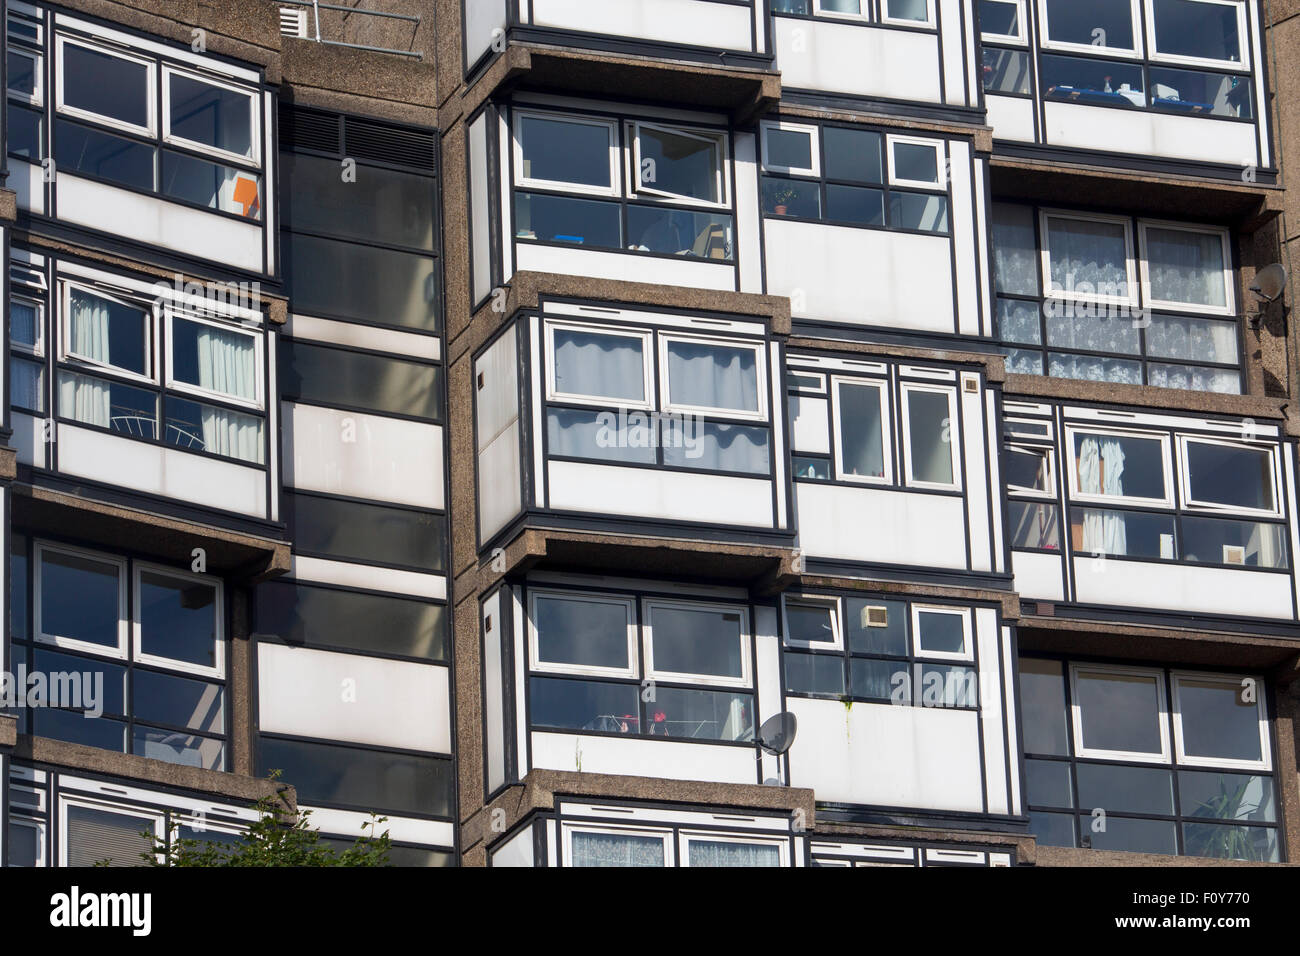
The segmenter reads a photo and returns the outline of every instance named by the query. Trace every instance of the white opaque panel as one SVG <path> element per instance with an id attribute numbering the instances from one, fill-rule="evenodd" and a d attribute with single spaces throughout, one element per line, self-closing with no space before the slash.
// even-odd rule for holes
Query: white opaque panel
<path id="1" fill-rule="evenodd" d="M 497 338 L 475 362 L 474 375 L 477 450 L 481 452 L 500 435 L 503 430 L 519 419 L 519 404 L 517 339 L 513 328 Z"/>
<path id="2" fill-rule="evenodd" d="M 433 599 L 445 600 L 447 596 L 446 577 L 435 575 L 294 555 L 289 576 L 298 580 Z"/>
<path id="3" fill-rule="evenodd" d="M 521 828 L 519 832 L 493 849 L 491 855 L 491 867 L 534 867 L 534 830 L 530 823 Z"/>
<path id="4" fill-rule="evenodd" d="M 800 547 L 806 556 L 938 568 L 965 569 L 967 564 L 963 498 L 957 497 L 801 482 L 796 484 L 797 515 Z"/>
<path id="5" fill-rule="evenodd" d="M 501 651 L 502 620 L 501 613 L 501 592 L 497 591 L 483 602 L 481 631 L 483 646 L 482 655 L 484 679 L 484 725 L 486 740 L 487 785 L 490 793 L 505 782 L 503 659 Z"/>
<path id="6" fill-rule="evenodd" d="M 839 701 L 789 698 L 786 706 L 796 717 L 800 729 L 790 753 L 790 786 L 815 789 L 818 801 L 873 806 L 969 812 L 983 811 L 978 717 L 974 712 L 856 702 L 850 707 Z"/>
<path id="7" fill-rule="evenodd" d="M 253 272 L 263 271 L 263 230 L 260 223 L 241 221 L 59 172 L 56 185 L 59 219 L 106 232 L 112 235 L 141 242 Z"/>
<path id="8" fill-rule="evenodd" d="M 959 333 L 975 337 L 980 334 L 978 252 L 976 210 L 974 205 L 970 147 L 967 143 L 953 140 L 949 143 L 950 155 L 951 203 L 950 222 L 956 254 L 955 258 L 956 292 Z M 984 209 L 980 206 L 979 215 L 984 215 Z"/>
<path id="9" fill-rule="evenodd" d="M 756 138 L 753 134 L 737 132 L 734 137 L 734 167 L 736 202 L 736 223 L 739 240 L 738 264 L 740 272 L 740 290 L 744 292 L 763 293 L 762 256 L 760 222 L 758 168 L 756 153 Z"/>
<path id="10" fill-rule="evenodd" d="M 783 88 L 795 90 L 812 90 L 931 103 L 941 103 L 939 43 L 936 34 L 776 16 L 774 20 L 777 66 L 781 72 Z"/>
<path id="11" fill-rule="evenodd" d="M 993 128 L 994 139 L 1031 143 L 1035 141 L 1034 113 L 1034 103 L 1031 99 L 986 94 L 985 100 L 988 113 L 988 122 Z"/>
<path id="12" fill-rule="evenodd" d="M 283 412 L 284 482 L 292 488 L 435 509 L 444 508 L 443 453 L 442 426 L 286 402 L 281 405 Z"/>
<path id="13" fill-rule="evenodd" d="M 768 294 L 792 297 L 792 316 L 815 320 L 946 333 L 956 331 L 950 239 L 943 237 L 773 219 L 765 220 Z"/>
<path id="14" fill-rule="evenodd" d="M 749 51 L 752 47 L 749 7 L 698 0 L 600 0 L 599 4 L 585 0 L 531 0 L 534 25 L 626 38 L 730 50 Z"/>
<path id="15" fill-rule="evenodd" d="M 1057 601 L 1064 601 L 1063 564 L 1061 556 L 1036 552 L 1014 551 L 1012 555 L 1012 565 L 1015 589 L 1024 597 Z"/>
<path id="16" fill-rule="evenodd" d="M 13 432 L 10 443 L 16 450 L 17 461 L 22 464 L 43 468 L 47 466 L 46 455 L 48 444 L 45 440 L 45 422 L 25 414 L 14 412 L 11 416 L 11 425 Z"/>
<path id="17" fill-rule="evenodd" d="M 64 424 L 58 424 L 58 463 L 60 472 L 120 486 L 134 491 L 160 495 L 230 512 L 265 518 L 267 503 L 266 473 L 259 469 Z"/>
<path id="18" fill-rule="evenodd" d="M 979 685 L 980 727 L 983 738 L 988 813 L 1002 814 L 1008 813 L 1007 749 L 1002 707 L 1000 638 L 996 612 L 990 608 L 976 608 L 973 616 L 981 670 Z"/>
<path id="19" fill-rule="evenodd" d="M 1171 115 L 1142 111 L 1129 111 L 1067 103 L 1048 102 L 1044 105 L 1045 137 L 1049 145 L 1082 148 L 1092 150 L 1115 150 L 1126 154 L 1250 166 L 1259 165 L 1255 125 L 1250 123 L 1219 122 L 1203 118 Z"/>
<path id="20" fill-rule="evenodd" d="M 517 267 L 519 271 L 551 272 L 593 278 L 645 282 L 674 286 L 734 291 L 736 284 L 736 272 L 733 266 L 679 257 L 665 258 L 585 249 L 544 246 L 521 242 L 517 246 Z"/>
<path id="21" fill-rule="evenodd" d="M 757 709 L 759 725 L 782 710 L 781 693 L 780 646 L 777 624 L 777 611 L 775 607 L 756 606 L 754 613 L 756 644 L 755 674 L 758 693 Z M 765 754 L 762 760 L 762 773 L 765 781 L 779 775 L 780 762 L 775 758 Z"/>
<path id="22" fill-rule="evenodd" d="M 828 399 L 804 395 L 791 395 L 789 399 L 792 419 L 792 449 L 795 453 L 830 454 L 830 449 Z"/>
<path id="23" fill-rule="evenodd" d="M 550 508 L 595 513 L 767 528 L 773 526 L 772 484 L 769 480 L 557 461 L 548 462 Z"/>
<path id="24" fill-rule="evenodd" d="M 332 343 L 366 350 L 387 352 L 397 356 L 441 361 L 440 339 L 434 335 L 425 335 L 292 313 L 287 318 L 283 334 L 295 339 Z"/>
<path id="25" fill-rule="evenodd" d="M 491 48 L 494 40 L 494 31 L 504 31 L 507 20 L 507 5 L 511 0 L 464 0 L 464 22 L 466 57 L 466 66 L 472 65 Z"/>
<path id="26" fill-rule="evenodd" d="M 479 455 L 478 466 L 480 540 L 485 541 L 505 526 L 523 507 L 519 428 L 517 420 L 504 431 Z"/>
<path id="27" fill-rule="evenodd" d="M 39 214 L 45 214 L 45 197 L 44 170 L 42 166 L 29 163 L 10 157 L 9 162 L 10 175 L 5 185 L 16 193 L 16 203 L 18 208 Z"/>
<path id="28" fill-rule="evenodd" d="M 1291 577 L 1286 574 L 1171 564 L 1108 560 L 1104 558 L 1074 557 L 1075 601 L 1085 604 L 1099 604 L 1263 618 L 1291 619 L 1292 615 Z"/>
<path id="29" fill-rule="evenodd" d="M 492 287 L 489 189 L 491 185 L 488 167 L 488 116 L 484 111 L 468 127 L 468 163 L 471 240 L 472 306 L 477 305 L 490 293 Z"/>
<path id="30" fill-rule="evenodd" d="M 968 507 L 968 528 L 971 556 L 971 569 L 978 571 L 993 571 L 990 530 L 994 520 L 990 514 L 990 505 L 984 435 L 982 428 L 984 407 L 983 393 L 967 393 L 963 388 L 959 393 L 962 406 L 962 420 L 965 429 L 959 432 L 956 421 L 951 423 L 950 433 L 954 436 L 961 435 L 966 498 Z"/>
<path id="31" fill-rule="evenodd" d="M 755 756 L 753 748 L 655 740 L 639 737 L 596 737 L 574 734 L 534 732 L 532 736 L 532 768 L 654 777 L 668 779 L 753 784 L 758 782 Z"/>
<path id="32" fill-rule="evenodd" d="M 450 822 L 404 818 L 385 813 L 386 820 L 380 828 L 380 832 L 388 831 L 393 842 L 408 843 L 447 848 L 454 846 L 454 825 Z M 324 833 L 341 836 L 353 840 L 363 834 L 362 826 L 371 820 L 369 814 L 330 808 L 302 807 L 313 811 L 310 818 L 312 827 Z"/>
<path id="33" fill-rule="evenodd" d="M 968 26 L 974 15 L 968 10 L 963 16 L 962 0 L 931 0 L 939 9 L 940 15 L 938 20 L 943 26 L 942 65 L 944 74 L 948 81 L 945 85 L 946 101 L 949 105 L 958 106 L 974 105 L 974 100 L 967 104 L 965 84 L 962 79 L 969 73 L 965 68 L 966 38 L 963 34 L 963 22 Z"/>
<path id="34" fill-rule="evenodd" d="M 447 666 L 395 661 L 267 643 L 258 644 L 258 668 L 259 730 L 266 732 L 444 754 L 451 753 L 449 674 Z"/>

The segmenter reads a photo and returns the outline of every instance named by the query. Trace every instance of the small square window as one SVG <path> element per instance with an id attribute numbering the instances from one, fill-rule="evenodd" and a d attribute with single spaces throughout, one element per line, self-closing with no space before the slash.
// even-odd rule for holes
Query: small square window
<path id="1" fill-rule="evenodd" d="M 1023 43 L 1026 39 L 1026 19 L 1024 5 L 1024 0 L 979 0 L 979 15 L 981 35 L 983 39 L 1001 42 L 1013 41 Z"/>
<path id="2" fill-rule="evenodd" d="M 930 0 L 883 0 L 882 13 L 884 21 L 912 25 L 933 25 L 933 19 L 930 7 Z"/>
<path id="3" fill-rule="evenodd" d="M 35 598 L 37 639 L 61 647 L 125 659 L 127 655 L 126 640 L 126 562 L 84 552 L 38 545 L 36 556 Z"/>
<path id="4" fill-rule="evenodd" d="M 913 605 L 912 610 L 912 626 L 916 654 L 928 657 L 961 660 L 973 660 L 973 647 L 970 632 L 970 614 L 968 610 Z"/>
<path id="5" fill-rule="evenodd" d="M 1162 672 L 1143 669 L 1128 669 L 1071 665 L 1075 756 L 1163 763 L 1170 761 L 1170 742 Z"/>
<path id="6" fill-rule="evenodd" d="M 752 681 L 747 616 L 742 610 L 698 604 L 647 602 L 645 612 L 646 677 L 670 680 L 679 680 L 724 686 L 749 687 Z"/>
<path id="7" fill-rule="evenodd" d="M 1203 766 L 1239 767 L 1268 770 L 1271 766 L 1267 715 L 1264 709 L 1264 681 L 1254 677 L 1231 677 L 1188 673 L 1173 675 L 1174 695 L 1174 724 L 1178 758 L 1181 763 Z"/>
<path id="8" fill-rule="evenodd" d="M 726 137 L 720 133 L 638 122 L 628 123 L 628 135 L 634 145 L 630 155 L 634 170 L 635 193 L 701 205 L 726 206 L 729 199 L 726 178 Z"/>
<path id="9" fill-rule="evenodd" d="M 152 61 L 126 55 L 85 42 L 61 36 L 57 38 L 58 74 L 58 111 L 151 137 L 156 133 L 156 104 L 157 65 Z"/>
<path id="10" fill-rule="evenodd" d="M 650 408 L 652 396 L 650 333 L 637 330 L 624 331 L 597 327 L 549 323 L 546 327 L 548 368 L 548 399 L 586 404 L 611 405 L 632 408 Z"/>
<path id="11" fill-rule="evenodd" d="M 233 158 L 256 162 L 260 155 L 257 97 L 254 91 L 205 79 L 164 67 L 164 138 L 202 151 L 219 153 Z"/>
<path id="12" fill-rule="evenodd" d="M 828 650 L 842 647 L 839 623 L 839 606 L 836 600 L 788 598 L 784 601 L 786 629 L 786 642 L 789 646 Z"/>
<path id="13" fill-rule="evenodd" d="M 892 184 L 925 188 L 945 188 L 947 184 L 943 144 L 938 141 L 889 136 L 889 164 L 890 180 Z"/>
<path id="14" fill-rule="evenodd" d="M 531 665 L 534 670 L 550 672 L 635 677 L 637 671 L 634 603 L 631 599 L 611 598 L 603 596 L 543 592 L 533 593 L 531 609 Z"/>
<path id="15" fill-rule="evenodd" d="M 661 335 L 660 344 L 664 391 L 663 410 L 669 412 L 717 412 L 729 417 L 766 421 L 766 376 L 761 345 Z"/>
<path id="16" fill-rule="evenodd" d="M 136 570 L 136 595 L 135 646 L 138 659 L 197 674 L 224 676 L 225 665 L 222 590 L 217 583 L 206 577 L 138 564 Z"/>
<path id="17" fill-rule="evenodd" d="M 785 174 L 816 177 L 820 175 L 820 153 L 818 139 L 818 127 L 780 122 L 762 123 L 763 139 L 763 168 L 767 171 Z"/>
<path id="18" fill-rule="evenodd" d="M 617 196 L 621 194 L 617 157 L 617 127 L 614 122 L 549 114 L 519 113 L 515 123 L 516 178 L 518 185 L 551 188 L 596 195 Z"/>

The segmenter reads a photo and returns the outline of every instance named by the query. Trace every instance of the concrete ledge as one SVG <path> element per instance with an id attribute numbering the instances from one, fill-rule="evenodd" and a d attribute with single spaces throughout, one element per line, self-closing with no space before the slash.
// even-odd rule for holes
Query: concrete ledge
<path id="1" fill-rule="evenodd" d="M 17 476 L 17 450 L 6 446 L 0 446 L 0 481 L 12 481 Z"/>
<path id="2" fill-rule="evenodd" d="M 1300 435 L 1300 424 L 1284 410 L 1289 400 L 1285 398 L 1267 398 L 1259 396 L 1222 394 L 1187 390 L 1008 373 L 1004 390 L 1008 402 L 1021 398 L 1032 401 L 1047 400 L 1093 402 L 1133 406 L 1147 413 L 1166 412 L 1236 416 L 1266 420 L 1272 423 L 1284 424 L 1287 435 Z"/>
<path id="3" fill-rule="evenodd" d="M 1294 638 L 1258 634 L 1253 632 L 1228 633 L 1189 628 L 1147 626 L 1115 621 L 1084 620 L 1067 617 L 1025 615 L 1020 618 L 1018 641 L 1019 650 L 1034 650 L 1163 662 L 1183 665 L 1270 668 L 1286 665 L 1296 657 L 1299 646 Z"/>
<path id="4" fill-rule="evenodd" d="M 1252 862 L 1211 858 L 1138 853 L 1043 846 L 1038 846 L 1036 865 L 1051 867 L 1204 867 L 1283 866 L 1287 864 Z"/>
<path id="5" fill-rule="evenodd" d="M 804 349 L 822 352 L 835 352 L 912 359 L 922 362 L 946 362 L 969 365 L 975 364 L 984 366 L 986 378 L 991 382 L 1001 383 L 1007 380 L 1005 356 L 993 353 L 916 347 L 793 336 L 786 342 L 789 349 Z"/>
<path id="6" fill-rule="evenodd" d="M 17 729 L 18 725 L 18 717 L 3 713 L 0 717 L 0 750 L 8 751 L 14 747 L 18 739 Z"/>
<path id="7" fill-rule="evenodd" d="M 13 223 L 16 219 L 17 215 L 16 194 L 13 190 L 5 188 L 0 188 L 0 222 Z"/>
<path id="8" fill-rule="evenodd" d="M 1015 865 L 1034 865 L 1036 856 L 1037 844 L 1032 835 L 961 829 L 927 828 L 901 828 L 889 826 L 822 822 L 810 836 L 811 841 L 864 840 L 954 843 L 968 845 L 969 849 L 1005 848 L 1012 850 Z"/>
<path id="9" fill-rule="evenodd" d="M 902 597 L 945 598 L 976 603 L 991 603 L 1001 605 L 1004 624 L 1013 623 L 1022 615 L 1019 595 L 1013 592 L 981 588 L 916 583 L 888 580 L 877 580 L 806 573 L 795 577 L 787 589 L 818 588 L 854 591 L 868 591 L 874 593 L 896 595 Z"/>

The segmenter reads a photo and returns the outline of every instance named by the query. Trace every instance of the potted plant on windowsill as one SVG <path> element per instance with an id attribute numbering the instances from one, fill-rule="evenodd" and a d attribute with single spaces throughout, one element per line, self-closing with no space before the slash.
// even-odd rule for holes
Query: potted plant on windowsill
<path id="1" fill-rule="evenodd" d="M 769 188 L 768 193 L 774 214 L 780 216 L 787 216 L 790 202 L 797 198 L 798 193 L 793 183 L 775 182 L 769 182 Z"/>

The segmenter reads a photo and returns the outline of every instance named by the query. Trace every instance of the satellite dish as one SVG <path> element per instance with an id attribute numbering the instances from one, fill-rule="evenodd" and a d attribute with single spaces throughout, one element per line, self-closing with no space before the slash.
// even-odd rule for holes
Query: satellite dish
<path id="1" fill-rule="evenodd" d="M 787 711 L 775 715 L 764 722 L 759 729 L 756 742 L 761 750 L 773 756 L 783 756 L 793 744 L 797 730 L 797 721 L 794 714 Z"/>
<path id="2" fill-rule="evenodd" d="M 1266 302 L 1272 302 L 1279 298 L 1287 285 L 1288 277 L 1286 269 L 1280 264 L 1275 263 L 1266 267 L 1258 272 L 1250 288 L 1259 298 Z"/>

